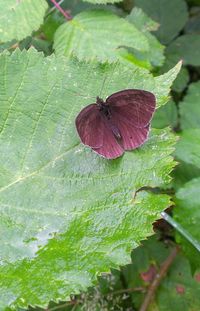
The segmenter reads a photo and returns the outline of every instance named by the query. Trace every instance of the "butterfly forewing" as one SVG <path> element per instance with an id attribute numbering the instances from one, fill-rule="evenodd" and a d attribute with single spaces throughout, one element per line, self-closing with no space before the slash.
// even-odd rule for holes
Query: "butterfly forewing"
<path id="1" fill-rule="evenodd" d="M 120 116 L 129 123 L 133 124 L 136 127 L 141 128 L 146 127 L 149 123 L 155 110 L 156 103 L 155 96 L 151 93 L 147 91 L 141 90 L 124 90 L 113 94 L 106 99 L 106 103 L 110 104 L 111 114 L 116 113 Z"/>
<path id="2" fill-rule="evenodd" d="M 102 146 L 103 144 L 103 138 L 104 124 L 102 116 L 99 112 L 99 110 L 96 104 L 91 104 L 86 107 L 81 111 L 77 117 L 75 122 L 76 124 L 77 131 L 83 144 L 90 146 L 92 148 L 98 148 Z"/>

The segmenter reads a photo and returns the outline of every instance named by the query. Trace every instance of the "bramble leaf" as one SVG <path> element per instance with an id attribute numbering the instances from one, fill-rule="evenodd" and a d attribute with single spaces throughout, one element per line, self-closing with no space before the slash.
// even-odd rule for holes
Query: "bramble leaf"
<path id="1" fill-rule="evenodd" d="M 31 35 L 31 33 L 39 28 L 43 21 L 44 15 L 46 10 L 48 6 L 46 0 L 23 0 L 19 1 L 13 0 L 0 0 L 0 41 L 4 42 L 14 40 L 12 39 L 21 40 L 27 36 Z"/>
<path id="2" fill-rule="evenodd" d="M 140 31 L 132 24 L 109 11 L 99 10 L 91 10 L 82 12 L 74 17 L 74 19 L 60 26 L 55 33 L 54 47 L 57 55 L 62 55 L 69 56 L 73 54 L 78 57 L 79 60 L 92 60 L 96 59 L 99 61 L 104 62 L 108 61 L 113 62 L 117 60 L 117 50 L 119 47 L 126 46 L 134 48 L 143 51 L 148 50 L 148 42 L 144 34 Z"/>
<path id="3" fill-rule="evenodd" d="M 162 194 L 156 194 L 146 191 L 135 192 L 143 186 L 156 187 L 171 181 L 169 174 L 174 165 L 171 155 L 176 138 L 167 130 L 152 130 L 149 140 L 140 148 L 132 152 L 127 152 L 119 159 L 111 161 L 102 158 L 81 144 L 76 131 L 74 121 L 76 116 L 83 107 L 95 101 L 97 94 L 105 99 L 110 94 L 124 88 L 136 88 L 145 89 L 155 93 L 158 105 L 165 103 L 170 86 L 179 70 L 179 65 L 164 75 L 155 78 L 146 71 L 138 68 L 132 69 L 118 63 L 114 65 L 91 63 L 80 63 L 75 59 L 57 58 L 53 55 L 46 57 L 32 49 L 21 52 L 17 50 L 11 55 L 3 53 L 0 57 L 0 194 L 1 261 L 0 274 L 0 309 L 3 310 L 6 306 L 25 307 L 29 304 L 45 306 L 49 300 L 67 299 L 71 295 L 84 290 L 95 282 L 97 274 L 128 262 L 131 249 L 139 245 L 141 240 L 152 234 L 152 222 L 160 216 L 160 212 L 169 205 L 169 196 Z"/>

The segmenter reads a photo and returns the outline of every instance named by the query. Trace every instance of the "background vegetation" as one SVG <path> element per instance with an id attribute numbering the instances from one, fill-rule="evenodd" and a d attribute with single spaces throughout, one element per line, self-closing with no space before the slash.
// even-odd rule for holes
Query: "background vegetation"
<path id="1" fill-rule="evenodd" d="M 60 8 L 55 8 L 56 2 L 51 0 L 0 0 L 0 220 L 0 310 L 52 310 L 119 310 L 200 311 L 200 233 L 199 229 L 200 215 L 200 58 L 200 0 L 90 0 L 86 1 L 70 0 L 59 1 Z M 81 144 L 75 129 L 74 120 L 81 108 L 93 102 L 98 95 L 105 99 L 109 94 L 127 88 L 138 88 L 153 92 L 157 100 L 157 110 L 153 119 L 151 133 L 148 141 L 144 146 L 113 161 L 103 159 Z"/>

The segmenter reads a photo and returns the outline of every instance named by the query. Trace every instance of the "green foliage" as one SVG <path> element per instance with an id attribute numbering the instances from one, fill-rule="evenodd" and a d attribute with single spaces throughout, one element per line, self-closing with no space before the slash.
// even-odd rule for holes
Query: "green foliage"
<path id="1" fill-rule="evenodd" d="M 9 41 L 13 39 L 20 40 L 31 34 L 35 30 L 39 28 L 43 21 L 44 15 L 47 8 L 47 4 L 45 0 L 33 0 L 35 1 L 27 0 L 23 0 L 19 1 L 13 0 L 0 0 L 0 41 L 4 42 Z"/>
<path id="2" fill-rule="evenodd" d="M 200 288 L 197 282 L 192 276 L 190 264 L 186 259 L 179 255 L 175 260 L 169 270 L 168 274 L 159 287 L 155 299 L 154 303 L 150 305 L 150 310 L 159 310 L 163 311 L 170 310 L 174 311 L 178 310 L 182 310 L 186 311 L 190 310 L 198 310 L 200 306 L 199 298 Z M 144 287 L 153 280 L 151 278 L 155 276 L 155 273 L 158 273 L 167 257 L 169 256 L 173 249 L 168 248 L 154 239 L 150 239 L 144 243 L 144 246 L 139 248 L 134 251 L 132 256 L 133 264 L 129 265 L 129 269 L 125 268 L 124 271 L 125 276 L 128 280 L 129 287 Z M 132 294 L 132 298 L 135 305 L 139 308 L 144 298 L 144 294 L 137 292 Z M 184 293 L 178 293 L 180 289 L 184 290 Z"/>
<path id="3" fill-rule="evenodd" d="M 106 9 L 108 6 L 109 5 L 104 5 L 96 4 L 96 5 L 93 3 L 80 0 L 64 0 L 63 2 L 62 0 L 61 6 L 63 9 L 69 11 L 72 16 L 74 16 L 83 11 L 86 10 L 93 8 L 98 8 L 102 6 L 104 6 Z M 56 10 L 59 14 L 60 16 L 61 17 L 65 18 L 64 17 L 58 10 L 57 11 L 55 7 L 52 3 L 51 0 L 48 0 L 49 5 L 51 5 L 54 12 L 55 14 Z M 55 31 L 55 28 L 54 29 Z"/>
<path id="4" fill-rule="evenodd" d="M 188 15 L 187 11 L 187 7 L 184 0 L 146 0 L 135 0 L 135 5 L 139 7 L 149 16 L 159 24 L 160 26 L 155 33 L 158 39 L 164 44 L 168 44 L 171 40 L 175 38 L 180 31 L 184 26 L 187 20 Z"/>
<path id="5" fill-rule="evenodd" d="M 96 59 L 99 61 L 103 62 L 107 61 L 112 62 L 117 60 L 117 49 L 121 46 L 127 46 L 143 51 L 148 50 L 148 42 L 146 38 L 134 25 L 112 13 L 108 11 L 98 10 L 92 10 L 90 11 L 86 11 L 79 14 L 71 21 L 60 26 L 56 32 L 55 37 L 54 46 L 56 54 L 68 56 L 72 54 L 78 57 L 79 60 L 89 60 Z M 113 34 L 113 29 L 115 30 Z"/>
<path id="6" fill-rule="evenodd" d="M 45 19 L 43 24 L 41 27 L 41 29 L 48 41 L 53 41 L 53 39 L 55 32 L 60 25 L 65 22 L 66 22 L 65 18 L 58 12 L 60 11 L 54 11 L 56 12 L 49 13 Z"/>
<path id="7" fill-rule="evenodd" d="M 127 20 L 130 22 L 134 23 L 138 29 L 139 27 L 139 29 L 144 32 L 151 31 L 155 31 L 159 28 L 159 24 L 153 20 L 147 15 L 145 14 L 141 8 L 135 7 L 134 7 L 129 15 L 127 16 Z"/>
<path id="8" fill-rule="evenodd" d="M 110 311 L 131 310 L 130 306 L 136 310 L 140 308 L 148 287 L 152 280 L 162 267 L 163 264 L 172 251 L 172 248 L 159 242 L 154 235 L 146 241 L 139 247 L 132 252 L 132 263 L 124 267 L 122 267 L 120 271 L 112 269 L 110 274 L 105 274 L 98 278 L 98 286 L 92 288 L 87 292 L 75 298 L 73 305 L 69 306 L 65 304 L 56 305 L 51 303 L 47 310 L 57 310 L 57 308 L 62 311 L 73 311 L 88 310 L 95 311 L 106 310 Z M 158 289 L 156 293 L 155 301 L 149 306 L 149 310 L 176 310 L 177 305 L 185 311 L 199 309 L 199 295 L 200 287 L 198 283 L 199 272 L 197 270 L 194 276 L 191 271 L 190 263 L 182 255 L 178 255 L 170 267 L 168 274 L 162 285 Z M 171 304 L 175 301 L 176 305 Z"/>
<path id="9" fill-rule="evenodd" d="M 186 88 L 189 81 L 189 75 L 188 71 L 186 67 L 182 67 L 180 72 L 178 76 L 174 82 L 172 88 L 173 90 L 177 92 L 181 92 Z M 166 54 L 166 59 L 164 64 L 160 70 L 159 72 L 161 73 L 165 72 L 174 66 L 176 63 L 175 59 L 173 55 L 170 55 Z M 180 58 L 179 59 L 180 61 Z"/>
<path id="10" fill-rule="evenodd" d="M 75 130 L 74 119 L 81 108 L 95 100 L 95 96 L 100 93 L 103 98 L 119 89 L 128 88 L 144 88 L 157 94 L 158 106 L 166 101 L 170 86 L 181 66 L 176 67 L 164 75 L 155 78 L 143 70 L 131 70 L 120 64 L 107 65 L 80 63 L 76 60 L 52 57 L 46 58 L 33 50 L 21 52 L 18 50 L 11 55 L 4 54 L 0 56 L 1 76 L 1 118 L 0 122 L 1 134 L 0 138 L 1 152 L 0 159 L 1 191 L 1 227 L 3 231 L 1 238 L 1 256 L 2 266 L 0 272 L 2 302 L 1 309 L 9 303 L 26 308 L 27 304 L 46 305 L 50 299 L 67 298 L 70 294 L 79 292 L 92 284 L 97 273 L 128 262 L 131 248 L 136 247 L 144 238 L 152 233 L 152 222 L 159 217 L 160 212 L 169 205 L 169 197 L 163 194 L 159 195 L 144 191 L 139 192 L 134 199 L 134 192 L 144 185 L 154 187 L 169 182 L 169 173 L 175 164 L 169 155 L 173 149 L 175 138 L 168 130 L 152 130 L 150 139 L 143 147 L 133 152 L 127 152 L 122 158 L 112 161 L 101 158 L 90 150 L 81 145 Z M 40 276 L 45 275 L 45 283 Z M 10 278 L 15 272 L 15 279 Z"/>
<path id="11" fill-rule="evenodd" d="M 187 183 L 181 188 L 180 188 L 176 194 L 176 201 L 177 207 L 174 211 L 174 216 L 177 221 L 198 241 L 200 241 L 199 223 L 200 219 L 200 191 L 199 193 L 200 185 L 200 177 L 192 180 Z M 177 234 L 177 241 L 181 244 L 187 255 L 194 267 L 200 268 L 200 255 L 198 251 L 186 240 L 181 236 Z"/>
<path id="12" fill-rule="evenodd" d="M 157 288 L 148 310 L 157 311 L 199 311 L 200 279 L 200 256 L 197 251 L 199 243 L 200 199 L 199 195 L 200 181 L 200 86 L 199 53 L 200 47 L 199 30 L 200 0 L 84 0 L 63 0 L 58 3 L 72 19 L 68 21 L 50 0 L 0 0 L 0 84 L 0 272 L 0 311 L 39 311 L 59 309 L 65 311 L 140 310 L 152 281 L 161 270 L 171 252 L 171 244 L 180 244 L 180 251 Z M 113 161 L 102 158 L 81 144 L 75 128 L 75 118 L 82 108 L 95 101 L 97 94 L 104 99 L 112 93 L 127 88 L 137 88 L 152 92 L 156 95 L 157 109 L 152 120 L 149 139 L 143 146 Z M 170 227 L 162 220 L 157 221 L 163 210 L 172 205 L 169 194 L 173 195 L 174 205 L 170 207 L 171 215 L 170 222 L 175 228 Z M 187 240 L 180 235 L 181 227 L 185 229 Z M 149 237 L 154 231 L 158 233 L 153 237 Z M 185 66 L 180 69 L 181 65 L 180 58 Z M 132 249 L 133 253 L 131 263 L 130 254 Z M 71 304 L 65 302 L 72 299 Z"/>
<path id="13" fill-rule="evenodd" d="M 181 128 L 184 129 L 195 128 L 199 128 L 200 126 L 200 121 L 199 123 L 200 117 L 200 82 L 195 82 L 197 83 L 191 83 L 189 87 L 187 95 L 184 98 L 183 102 L 180 103 L 180 114 Z"/>
<path id="14" fill-rule="evenodd" d="M 164 58 L 164 46 L 160 44 L 160 43 L 156 38 L 156 37 L 151 34 L 150 31 L 155 30 L 159 27 L 159 25 L 151 19 L 139 8 L 135 7 L 131 12 L 129 16 L 128 14 L 127 20 L 135 25 L 136 28 L 142 32 L 146 36 L 149 46 L 149 47 L 148 51 L 144 52 L 139 52 L 136 54 L 138 58 L 141 57 L 147 62 L 147 61 L 154 66 L 160 66 L 163 64 Z"/>
<path id="15" fill-rule="evenodd" d="M 200 168 L 200 129 L 187 129 L 189 130 L 184 130 L 181 135 L 181 138 L 178 143 L 176 147 L 175 156 L 176 154 L 177 158 L 185 162 L 193 165 L 199 168 Z"/>
<path id="16" fill-rule="evenodd" d="M 199 298 L 200 294 L 200 284 L 193 274 L 191 268 L 190 264 L 187 259 L 181 256 L 178 256 L 175 261 L 169 272 L 168 276 L 164 279 L 158 293 L 157 303 L 160 311 L 175 311 L 179 310 L 186 311 L 198 311 L 200 308 L 200 302 Z M 196 254 L 198 257 L 199 255 L 197 252 Z"/>
<path id="17" fill-rule="evenodd" d="M 193 7 L 190 12 L 190 17 L 186 25 L 185 26 L 185 33 L 190 34 L 192 34 L 197 33 L 197 35 L 200 31 L 200 8 L 198 7 Z"/>
<path id="18" fill-rule="evenodd" d="M 199 169 L 195 166 L 191 164 L 189 164 L 180 160 L 179 156 L 178 158 L 178 152 L 177 154 L 177 158 L 178 162 L 172 175 L 173 179 L 173 188 L 176 190 L 183 186 L 184 184 L 194 178 L 199 177 L 200 177 L 200 169 Z"/>
<path id="19" fill-rule="evenodd" d="M 169 126 L 173 127 L 172 128 L 176 126 L 178 121 L 178 114 L 176 105 L 174 101 L 170 100 L 167 104 L 157 110 L 153 118 L 152 122 L 152 126 L 156 128 L 163 128 Z"/>
<path id="20" fill-rule="evenodd" d="M 188 34 L 179 37 L 170 44 L 167 49 L 166 52 L 169 58 L 173 58 L 176 64 L 176 62 L 181 59 L 183 60 L 184 64 L 188 65 L 199 66 L 200 66 L 199 49 L 200 51 L 200 38 L 199 34 Z"/>
<path id="21" fill-rule="evenodd" d="M 95 4 L 100 4 L 115 3 L 122 2 L 122 0 L 84 0 L 82 1 L 89 2 Z"/>

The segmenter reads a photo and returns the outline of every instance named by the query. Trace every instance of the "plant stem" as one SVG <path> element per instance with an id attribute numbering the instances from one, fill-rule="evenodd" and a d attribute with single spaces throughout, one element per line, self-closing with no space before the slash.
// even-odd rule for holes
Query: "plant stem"
<path id="1" fill-rule="evenodd" d="M 155 275 L 154 279 L 149 287 L 149 288 L 142 304 L 139 310 L 140 311 L 147 311 L 148 308 L 151 302 L 154 297 L 156 291 L 161 281 L 165 276 L 169 268 L 173 262 L 178 252 L 178 247 L 175 247 L 172 251 L 171 253 L 161 266 L 160 271 Z"/>
<path id="2" fill-rule="evenodd" d="M 72 16 L 67 12 L 62 9 L 59 3 L 56 2 L 56 0 L 51 0 L 51 1 L 54 5 L 68 21 L 72 19 Z"/>
<path id="3" fill-rule="evenodd" d="M 163 212 L 162 211 L 161 215 L 167 222 L 181 234 L 198 250 L 200 253 L 200 243 L 187 231 L 178 223 L 170 216 L 167 213 Z"/>

